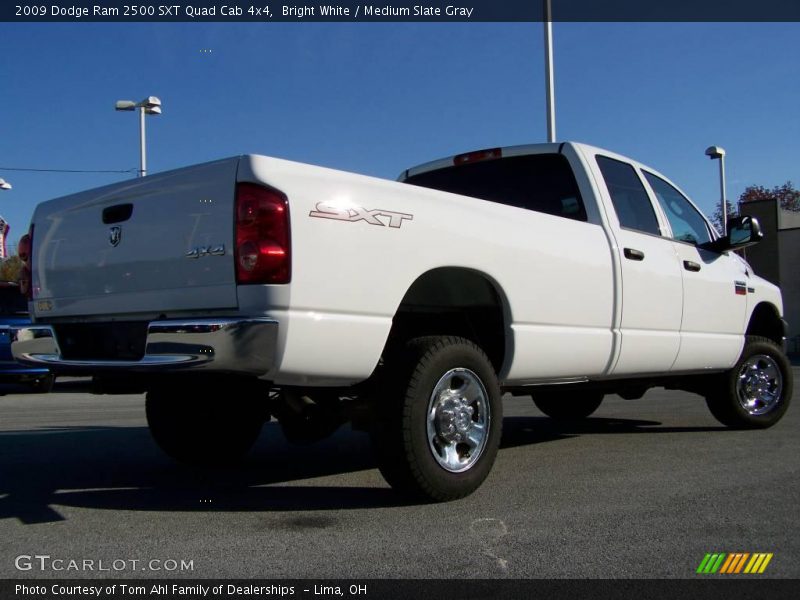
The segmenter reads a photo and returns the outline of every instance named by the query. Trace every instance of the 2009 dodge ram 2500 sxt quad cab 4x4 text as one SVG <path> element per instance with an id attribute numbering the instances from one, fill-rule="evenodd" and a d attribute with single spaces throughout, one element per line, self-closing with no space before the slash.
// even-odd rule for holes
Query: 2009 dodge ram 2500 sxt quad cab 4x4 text
<path id="1" fill-rule="evenodd" d="M 276 417 L 290 440 L 317 440 L 348 420 L 371 432 L 380 469 L 393 487 L 422 499 L 447 500 L 470 494 L 487 477 L 501 438 L 502 392 L 528 393 L 550 417 L 575 419 L 591 415 L 606 393 L 638 398 L 650 387 L 663 386 L 701 393 L 715 417 L 731 427 L 765 428 L 780 420 L 792 395 L 792 373 L 781 346 L 785 333 L 780 292 L 732 251 L 760 240 L 759 223 L 747 217 L 735 218 L 723 238 L 678 188 L 653 169 L 619 155 L 575 142 L 494 149 L 455 156 L 405 171 L 398 183 L 256 155 L 240 156 L 128 181 L 39 204 L 31 223 L 29 284 L 33 325 L 16 330 L 13 351 L 17 360 L 61 373 L 91 374 L 108 389 L 146 389 L 146 414 L 155 441 L 170 455 L 189 462 L 221 461 L 241 456 L 254 442 L 264 421 Z"/>

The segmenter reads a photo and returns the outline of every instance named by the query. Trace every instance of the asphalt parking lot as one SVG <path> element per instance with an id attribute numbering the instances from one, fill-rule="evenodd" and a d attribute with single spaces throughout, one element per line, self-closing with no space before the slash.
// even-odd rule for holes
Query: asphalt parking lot
<path id="1" fill-rule="evenodd" d="M 699 396 L 656 389 L 635 402 L 610 396 L 594 416 L 578 426 L 558 426 L 538 412 L 528 397 L 507 398 L 502 447 L 491 476 L 477 493 L 461 501 L 436 505 L 407 505 L 398 500 L 375 469 L 366 435 L 345 429 L 326 441 L 307 446 L 288 446 L 275 423 L 267 424 L 255 449 L 241 466 L 216 472 L 181 467 L 160 453 L 145 426 L 143 396 L 93 396 L 84 392 L 80 382 L 60 381 L 51 395 L 8 394 L 0 396 L 0 578 L 140 578 L 691 578 L 707 552 L 762 552 L 775 554 L 762 577 L 800 578 L 800 406 L 793 406 L 781 423 L 766 431 L 731 431 L 717 424 Z M 49 555 L 50 559 L 20 563 L 17 556 Z M 69 561 L 77 561 L 82 569 L 71 571 Z"/>

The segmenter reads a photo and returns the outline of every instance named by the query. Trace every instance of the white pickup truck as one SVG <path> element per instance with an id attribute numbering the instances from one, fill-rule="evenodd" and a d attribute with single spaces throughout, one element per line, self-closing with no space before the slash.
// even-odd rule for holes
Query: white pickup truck
<path id="1" fill-rule="evenodd" d="M 558 420 L 590 416 L 607 393 L 634 399 L 656 385 L 703 394 L 714 417 L 730 427 L 765 428 L 780 420 L 792 397 L 792 372 L 781 346 L 785 330 L 780 292 L 732 251 L 760 240 L 759 223 L 748 217 L 735 218 L 723 238 L 678 188 L 655 170 L 614 153 L 575 142 L 492 149 L 463 154 L 407 170 L 394 182 L 256 155 L 240 156 L 158 174 L 45 202 L 36 208 L 31 227 L 29 267 L 23 278 L 35 324 L 14 331 L 13 351 L 17 360 L 61 373 L 93 375 L 108 390 L 147 390 L 147 421 L 157 443 L 174 458 L 194 463 L 238 458 L 252 446 L 265 420 L 276 417 L 290 441 L 321 439 L 347 420 L 371 432 L 380 469 L 393 488 L 426 500 L 449 500 L 472 493 L 485 479 L 495 459 L 501 435 L 503 391 L 531 395 L 541 411 Z"/>

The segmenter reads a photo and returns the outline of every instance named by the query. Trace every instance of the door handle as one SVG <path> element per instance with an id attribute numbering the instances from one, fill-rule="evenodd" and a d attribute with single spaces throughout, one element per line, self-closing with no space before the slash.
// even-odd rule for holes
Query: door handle
<path id="1" fill-rule="evenodd" d="M 645 256 L 644 252 L 635 249 L 629 248 L 624 248 L 624 256 L 628 259 L 638 261 L 644 260 Z"/>
<path id="2" fill-rule="evenodd" d="M 102 212 L 102 220 L 104 224 L 112 224 L 127 221 L 131 217 L 133 210 L 133 204 L 127 203 L 104 208 Z"/>
<path id="3" fill-rule="evenodd" d="M 701 269 L 701 265 L 692 261 L 684 260 L 686 261 L 683 261 L 684 268 L 689 271 L 696 272 L 700 271 Z"/>

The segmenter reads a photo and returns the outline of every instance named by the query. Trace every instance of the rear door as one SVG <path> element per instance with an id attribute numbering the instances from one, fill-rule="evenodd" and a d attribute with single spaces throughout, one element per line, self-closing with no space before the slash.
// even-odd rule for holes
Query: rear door
<path id="1" fill-rule="evenodd" d="M 653 206 L 637 168 L 628 162 L 607 156 L 597 155 L 596 162 L 605 185 L 607 194 L 605 205 L 613 207 L 615 214 L 608 214 L 620 257 L 621 273 L 621 317 L 619 333 L 620 342 L 617 360 L 609 373 L 616 375 L 639 374 L 665 372 L 671 368 L 679 352 L 683 298 L 682 275 L 673 241 L 662 236 L 665 225 Z"/>
<path id="2" fill-rule="evenodd" d="M 233 252 L 233 208 L 238 157 L 136 179 L 47 202 L 38 207 L 34 216 L 33 265 L 34 313 L 39 318 L 85 315 L 107 315 L 235 308 L 237 304 Z"/>

